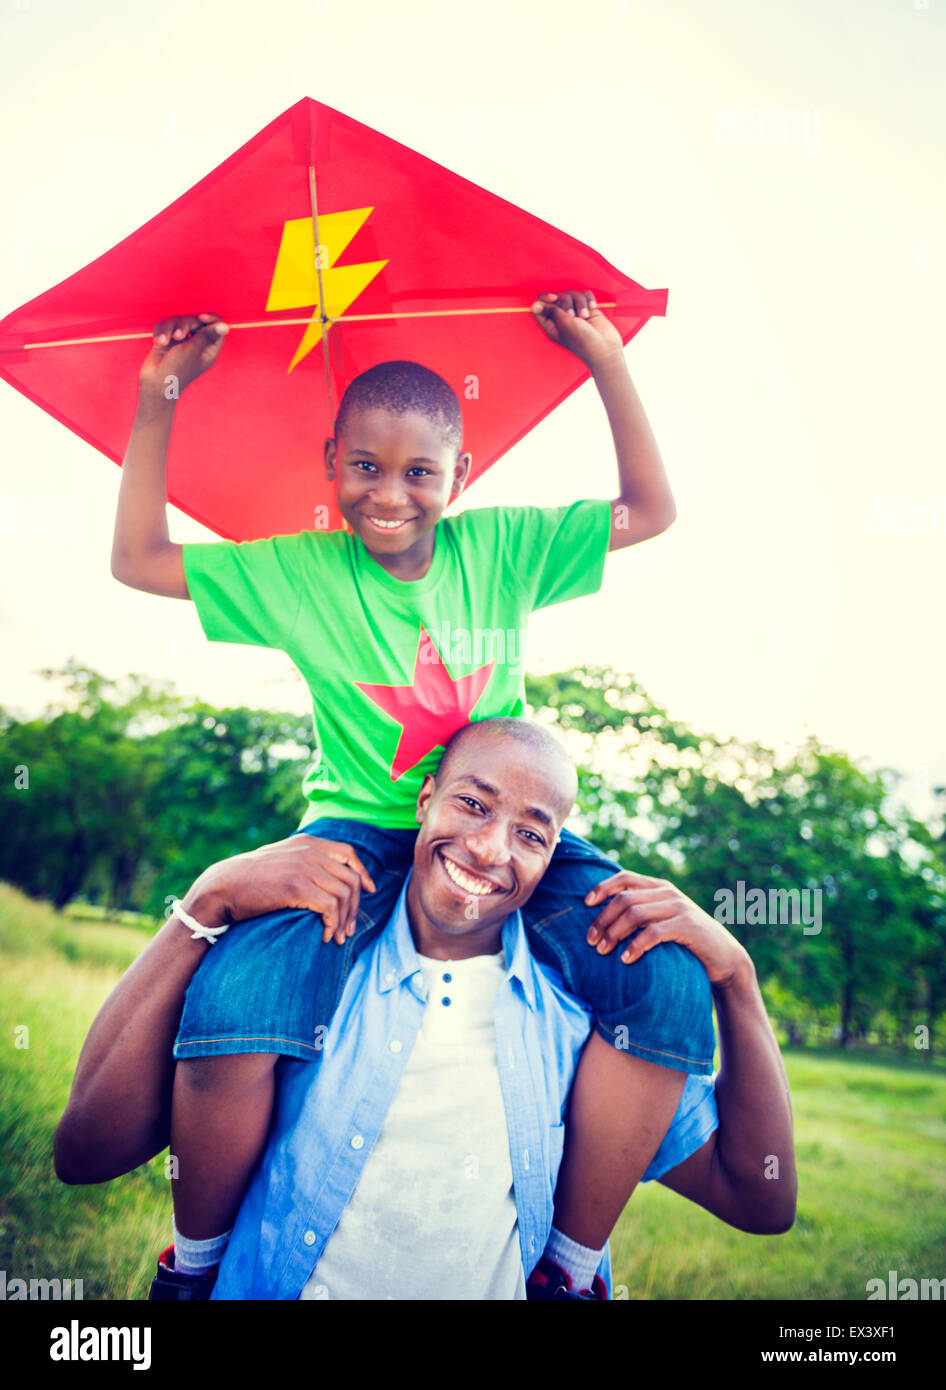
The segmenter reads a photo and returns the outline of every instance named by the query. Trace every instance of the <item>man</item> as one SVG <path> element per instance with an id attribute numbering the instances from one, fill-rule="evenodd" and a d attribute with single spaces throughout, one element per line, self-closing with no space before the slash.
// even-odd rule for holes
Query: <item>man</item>
<path id="1" fill-rule="evenodd" d="M 287 1059 L 280 1066 L 275 1117 L 263 1157 L 240 1209 L 213 1291 L 214 1298 L 523 1298 L 577 1295 L 544 1252 L 547 1248 L 572 1075 L 583 1046 L 596 1046 L 585 1011 L 529 953 L 519 912 L 545 871 L 576 792 L 575 771 L 558 743 L 538 725 L 497 718 L 469 725 L 450 741 L 436 776 L 426 778 L 420 794 L 413 869 L 392 920 L 356 961 L 328 1029 L 319 1066 Z M 674 1118 L 662 1111 L 630 1137 L 632 1171 L 665 1183 L 743 1230 L 786 1230 L 793 1220 L 795 1181 L 787 1082 L 747 955 L 731 936 L 669 885 L 619 873 L 596 891 L 613 899 L 602 918 L 611 942 L 647 924 L 630 948 L 639 955 L 662 939 L 687 944 L 704 962 L 717 998 L 723 1062 L 716 1084 L 719 1130 L 709 1080 L 691 1076 Z M 57 1173 L 66 1181 L 96 1181 L 128 1170 L 164 1146 L 168 1076 L 146 1075 L 140 1120 L 124 1095 L 137 1057 L 153 1054 L 154 1028 L 171 1036 L 185 986 L 207 944 L 191 941 L 172 921 L 126 975 L 92 1026 L 56 1140 Z M 184 901 L 186 914 L 212 930 L 232 915 L 245 917 L 304 895 L 297 884 L 247 886 L 260 852 L 203 874 Z M 206 1296 L 205 1287 L 176 1272 L 167 1260 L 156 1281 L 156 1296 Z M 580 1124 L 587 1099 L 574 1092 L 568 1124 Z M 284 871 L 303 851 L 274 847 Z M 640 1061 L 643 1091 L 659 1068 Z M 589 1297 L 605 1296 L 605 1281 L 589 1279 Z M 605 1247 L 597 1270 L 606 1282 L 609 1266 Z M 780 1177 L 770 1182 L 771 1156 L 778 1156 Z"/>

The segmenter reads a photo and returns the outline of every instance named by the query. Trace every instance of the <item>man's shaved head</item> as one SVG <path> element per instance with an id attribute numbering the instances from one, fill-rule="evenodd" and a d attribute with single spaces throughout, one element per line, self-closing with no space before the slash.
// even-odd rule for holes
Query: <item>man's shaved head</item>
<path id="1" fill-rule="evenodd" d="M 557 768 L 563 796 L 568 803 L 563 819 L 573 804 L 577 793 L 577 776 L 572 760 L 556 736 L 543 726 L 530 720 L 507 716 L 489 718 L 473 722 L 461 728 L 448 741 L 435 778 L 437 784 L 442 785 L 461 750 L 465 755 L 476 748 L 512 740 L 531 752 L 537 762 Z"/>

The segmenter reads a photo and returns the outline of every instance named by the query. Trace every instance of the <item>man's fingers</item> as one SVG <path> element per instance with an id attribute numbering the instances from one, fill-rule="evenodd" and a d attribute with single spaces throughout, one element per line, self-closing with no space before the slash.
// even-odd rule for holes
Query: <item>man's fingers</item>
<path id="1" fill-rule="evenodd" d="M 325 925 L 334 934 L 336 930 L 345 928 L 357 911 L 357 902 L 353 903 L 353 897 L 357 889 L 357 880 L 344 877 L 346 870 L 339 864 L 337 874 L 323 865 L 314 876 L 315 891 L 312 895 L 312 902 L 307 904 L 311 910 L 320 913 L 323 917 Z M 320 905 L 314 905 L 317 899 Z"/>
<path id="2" fill-rule="evenodd" d="M 620 871 L 596 885 L 585 897 L 585 905 L 592 906 L 626 888 L 664 888 L 668 886 L 665 880 L 627 870 Z"/>
<path id="3" fill-rule="evenodd" d="M 605 954 L 615 945 L 651 921 L 663 920 L 673 915 L 679 909 L 679 900 L 672 890 L 653 889 L 646 892 L 622 893 L 613 898 L 597 916 L 589 929 L 587 940 L 591 945 L 595 945 L 600 953 Z"/>
<path id="4" fill-rule="evenodd" d="M 329 857 L 342 864 L 349 866 L 360 878 L 362 884 L 368 892 L 376 892 L 374 882 L 353 847 L 341 842 L 322 842 Z"/>
<path id="5" fill-rule="evenodd" d="M 660 926 L 652 924 L 647 926 L 637 934 L 624 950 L 621 955 L 621 961 L 626 964 L 632 964 L 644 954 L 663 940 L 663 932 Z"/>

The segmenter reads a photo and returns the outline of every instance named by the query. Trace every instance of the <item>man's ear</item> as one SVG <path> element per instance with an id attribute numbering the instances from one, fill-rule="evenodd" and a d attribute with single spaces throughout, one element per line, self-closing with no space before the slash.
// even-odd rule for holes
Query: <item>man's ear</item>
<path id="1" fill-rule="evenodd" d="M 334 438 L 326 438 L 324 448 L 324 461 L 327 480 L 332 482 L 335 478 L 335 467 L 337 448 L 336 442 Z"/>
<path id="2" fill-rule="evenodd" d="M 422 823 L 428 806 L 435 789 L 435 780 L 433 774 L 427 774 L 424 779 L 418 797 L 415 817 L 418 824 Z"/>
<path id="3" fill-rule="evenodd" d="M 454 475 L 451 490 L 453 495 L 459 495 L 468 478 L 472 462 L 472 455 L 468 451 L 458 455 L 454 470 Z"/>

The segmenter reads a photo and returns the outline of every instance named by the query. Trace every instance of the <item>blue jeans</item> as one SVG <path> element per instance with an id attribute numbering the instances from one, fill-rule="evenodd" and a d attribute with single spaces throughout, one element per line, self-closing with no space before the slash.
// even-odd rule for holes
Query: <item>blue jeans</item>
<path id="1" fill-rule="evenodd" d="M 306 910 L 282 910 L 244 922 L 224 934 L 206 954 L 188 989 L 174 1051 L 176 1058 L 270 1052 L 304 1060 L 320 1061 L 322 1042 L 355 959 L 388 923 L 412 862 L 416 829 L 384 829 L 345 819 L 321 819 L 297 832 L 352 844 L 377 887 L 374 895 L 362 891 L 355 933 L 343 946 L 321 942 L 322 917 Z M 687 950 L 672 941 L 653 948 L 631 967 L 622 964 L 617 950 L 604 957 L 587 943 L 585 934 L 601 907 L 587 908 L 583 899 L 594 885 L 617 871 L 618 866 L 589 843 L 564 829 L 545 875 L 521 913 L 534 958 L 559 974 L 564 987 L 591 1010 L 598 1033 L 614 1046 L 649 1061 L 691 1074 L 711 1074 L 714 1050 L 710 984 L 701 963 Z"/>

